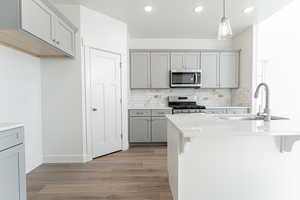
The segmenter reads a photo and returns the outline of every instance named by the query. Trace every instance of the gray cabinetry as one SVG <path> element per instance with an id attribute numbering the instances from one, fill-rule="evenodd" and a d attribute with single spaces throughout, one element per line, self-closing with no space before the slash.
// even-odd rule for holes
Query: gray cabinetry
<path id="1" fill-rule="evenodd" d="M 238 88 L 239 84 L 239 52 L 208 52 L 206 53 L 202 53 L 201 56 L 202 78 L 202 88 Z"/>
<path id="2" fill-rule="evenodd" d="M 222 52 L 220 55 L 220 87 L 223 88 L 238 88 L 239 82 L 238 84 L 239 78 L 239 53 L 233 52 Z"/>
<path id="3" fill-rule="evenodd" d="M 169 88 L 170 86 L 169 80 L 170 68 L 170 57 L 169 53 L 158 52 L 156 53 L 151 53 L 151 88 Z"/>
<path id="4" fill-rule="evenodd" d="M 202 88 L 219 88 L 219 53 L 211 52 L 206 52 L 208 53 L 202 53 L 201 56 L 202 78 Z"/>
<path id="5" fill-rule="evenodd" d="M 174 70 L 186 70 L 190 69 L 191 70 L 200 69 L 200 51 L 199 53 L 189 52 L 181 52 L 183 53 L 178 52 L 175 52 L 171 53 L 171 69 Z"/>
<path id="6" fill-rule="evenodd" d="M 131 144 L 142 143 L 166 143 L 167 141 L 167 130 L 165 114 L 170 114 L 173 112 L 169 109 L 156 109 L 154 110 L 129 110 L 129 131 L 130 139 L 129 139 Z"/>
<path id="7" fill-rule="evenodd" d="M 150 53 L 131 53 L 131 79 L 130 77 L 131 83 L 131 88 L 138 89 L 146 88 L 150 88 Z"/>
<path id="8" fill-rule="evenodd" d="M 41 57 L 58 56 L 75 56 L 75 34 L 77 29 L 49 0 L 10 0 L 2 4 L 0 8 L 0 42 L 17 49 L 33 55 Z"/>
<path id="9" fill-rule="evenodd" d="M 20 128 L 9 131 L 0 132 L 0 191 L 1 199 L 10 200 L 26 200 L 26 188 L 25 165 L 25 157 L 23 141 L 23 130 L 24 129 Z M 5 146 L 6 141 L 14 145 Z M 19 138 L 14 139 L 16 135 Z M 13 137 L 9 137 L 12 133 Z"/>
<path id="10" fill-rule="evenodd" d="M 167 125 L 166 118 L 164 117 L 152 117 L 152 125 L 151 123 L 152 131 L 151 129 L 152 137 L 152 142 L 167 142 Z"/>
<path id="11" fill-rule="evenodd" d="M 147 142 L 151 142 L 151 117 L 130 117 L 130 142 L 134 143 Z"/>
<path id="12" fill-rule="evenodd" d="M 47 7 L 39 0 L 22 0 L 22 28 L 30 33 L 51 44 L 53 43 L 54 26 L 54 15 L 52 11 Z"/>

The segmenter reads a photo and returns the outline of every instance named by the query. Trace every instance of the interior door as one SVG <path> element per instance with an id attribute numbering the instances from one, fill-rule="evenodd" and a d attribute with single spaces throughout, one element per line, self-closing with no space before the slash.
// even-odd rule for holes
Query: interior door
<path id="1" fill-rule="evenodd" d="M 91 127 L 93 143 L 93 158 L 97 157 L 121 150 L 122 143 L 121 136 L 121 84 L 120 61 L 120 56 L 110 53 L 104 52 L 99 50 L 91 49 L 90 52 L 90 61 L 91 83 L 91 101 L 92 107 L 90 111 L 91 113 Z"/>

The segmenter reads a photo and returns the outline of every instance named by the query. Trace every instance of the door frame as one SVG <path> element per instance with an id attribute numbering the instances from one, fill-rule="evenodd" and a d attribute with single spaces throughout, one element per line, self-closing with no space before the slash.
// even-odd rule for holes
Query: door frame
<path id="1" fill-rule="evenodd" d="M 83 138 L 83 143 L 84 161 L 87 162 L 93 160 L 94 151 L 93 144 L 92 122 L 91 117 L 91 109 L 92 105 L 91 100 L 91 72 L 90 59 L 86 59 L 91 56 L 91 50 L 95 50 L 116 55 L 120 57 L 120 85 L 121 107 L 121 151 L 126 147 L 126 141 L 124 141 L 124 129 L 123 131 L 124 123 L 124 119 L 123 114 L 124 116 L 123 86 L 123 82 L 124 78 L 123 75 L 122 58 L 122 54 L 114 52 L 103 49 L 98 48 L 82 43 L 82 65 L 84 66 L 82 78 L 83 84 L 83 93 L 84 93 L 82 101 L 83 107 L 83 133 L 84 131 Z"/>

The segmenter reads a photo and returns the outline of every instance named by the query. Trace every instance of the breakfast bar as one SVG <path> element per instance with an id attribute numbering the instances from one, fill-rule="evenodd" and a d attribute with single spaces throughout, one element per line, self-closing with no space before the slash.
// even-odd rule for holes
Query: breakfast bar
<path id="1" fill-rule="evenodd" d="M 300 145 L 296 144 L 300 137 L 300 130 L 296 121 L 290 120 L 285 118 L 273 117 L 270 122 L 256 119 L 254 115 L 218 115 L 196 114 L 180 114 L 178 115 L 168 115 L 168 164 L 169 182 L 174 200 L 197 200 L 201 199 L 210 200 L 281 200 L 285 199 L 292 200 L 296 200 L 300 199 L 300 193 L 299 189 L 300 181 Z"/>

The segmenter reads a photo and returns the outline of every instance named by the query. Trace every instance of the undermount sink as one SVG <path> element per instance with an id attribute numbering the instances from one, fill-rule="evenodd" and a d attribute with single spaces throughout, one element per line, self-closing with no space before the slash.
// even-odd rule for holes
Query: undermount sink
<path id="1" fill-rule="evenodd" d="M 220 119 L 229 120 L 264 120 L 264 116 L 258 116 L 253 115 L 249 116 L 226 116 L 220 117 Z M 289 118 L 275 116 L 271 116 L 271 120 L 289 120 Z"/>

